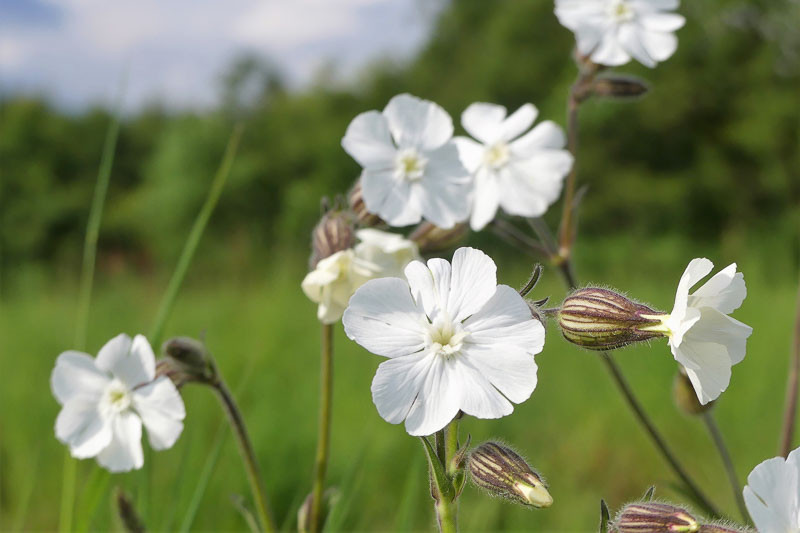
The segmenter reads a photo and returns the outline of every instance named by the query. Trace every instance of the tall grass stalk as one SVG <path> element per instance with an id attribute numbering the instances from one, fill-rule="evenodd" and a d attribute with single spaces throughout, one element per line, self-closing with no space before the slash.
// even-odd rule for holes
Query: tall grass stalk
<path id="1" fill-rule="evenodd" d="M 311 533 L 315 533 L 322 530 L 322 504 L 329 453 L 331 426 L 333 379 L 333 324 L 322 324 L 322 331 L 320 379 L 320 403 L 318 427 L 318 444 L 315 459 L 315 466 L 311 500 L 309 525 Z"/>
<path id="2" fill-rule="evenodd" d="M 79 292 L 76 330 L 74 344 L 75 349 L 82 351 L 86 348 L 89 312 L 95 271 L 97 245 L 103 210 L 107 194 L 120 125 L 121 97 L 106 134 L 85 236 Z M 65 452 L 62 479 L 62 490 L 60 506 L 59 531 L 64 532 L 72 530 L 77 468 L 77 460 L 73 459 L 68 448 Z"/>

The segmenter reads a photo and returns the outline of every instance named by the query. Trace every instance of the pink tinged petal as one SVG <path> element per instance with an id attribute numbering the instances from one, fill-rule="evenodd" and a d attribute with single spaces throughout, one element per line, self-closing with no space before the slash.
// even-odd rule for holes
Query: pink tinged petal
<path id="1" fill-rule="evenodd" d="M 700 403 L 704 405 L 718 397 L 729 385 L 731 374 L 731 360 L 725 347 L 716 343 L 691 341 L 685 338 L 680 346 L 672 351 L 676 360 L 684 366 L 695 390 Z"/>
<path id="2" fill-rule="evenodd" d="M 456 137 L 452 140 L 457 149 L 462 164 L 469 173 L 474 173 L 483 164 L 483 155 L 485 150 L 484 146 L 477 142 L 466 137 Z"/>
<path id="3" fill-rule="evenodd" d="M 623 24 L 619 29 L 618 36 L 619 42 L 624 49 L 629 54 L 642 64 L 651 68 L 656 67 L 656 62 L 649 52 L 647 48 L 644 44 L 644 37 L 645 31 L 641 30 L 634 24 Z"/>
<path id="4" fill-rule="evenodd" d="M 464 392 L 462 383 L 458 381 L 458 374 L 455 368 L 455 360 L 442 357 L 434 356 L 424 378 L 418 393 L 407 415 L 405 425 L 407 431 L 410 435 L 417 436 L 429 435 L 444 428 L 457 414 L 461 406 L 461 402 Z"/>
<path id="5" fill-rule="evenodd" d="M 110 443 L 97 457 L 98 463 L 112 473 L 125 472 L 143 467 L 143 453 L 141 441 L 142 423 L 138 415 L 131 411 L 123 411 L 113 418 L 111 424 L 113 433 L 113 437 Z"/>
<path id="6" fill-rule="evenodd" d="M 723 345 L 726 349 L 733 365 L 737 364 L 744 359 L 746 350 L 746 340 L 752 333 L 752 328 L 712 308 L 702 308 L 700 312 L 700 318 L 684 335 L 685 341 L 709 342 Z"/>
<path id="7" fill-rule="evenodd" d="M 685 315 L 688 303 L 688 294 L 690 289 L 703 278 L 709 274 L 713 268 L 713 263 L 709 260 L 705 258 L 696 258 L 690 262 L 680 279 L 676 293 L 675 305 L 671 314 L 676 320 L 682 320 L 683 316 Z"/>
<path id="8" fill-rule="evenodd" d="M 400 357 L 421 351 L 425 346 L 425 330 L 423 324 L 425 317 L 421 315 L 411 295 L 408 282 L 399 278 L 383 278 L 370 281 L 358 289 L 351 299 L 342 319 L 347 336 L 372 353 L 389 358 Z"/>
<path id="9" fill-rule="evenodd" d="M 412 194 L 412 184 L 406 180 L 397 181 L 394 176 L 394 169 L 388 170 L 365 170 L 361 176 L 363 198 L 368 211 L 377 214 L 390 225 L 398 227 L 418 223 L 421 219 L 421 209 L 418 202 Z"/>
<path id="10" fill-rule="evenodd" d="M 456 224 L 469 218 L 470 208 L 471 180 L 469 173 L 461 162 L 455 143 L 449 143 L 436 150 L 426 154 L 428 160 L 422 180 L 415 184 L 418 202 L 424 218 L 439 227 L 445 229 L 451 228 Z"/>
<path id="11" fill-rule="evenodd" d="M 468 359 L 459 356 L 453 362 L 453 368 L 457 375 L 455 379 L 461 384 L 462 391 L 461 410 L 474 417 L 485 419 L 495 419 L 512 414 L 513 406 L 488 380 L 482 373 L 480 369 L 472 365 Z"/>
<path id="12" fill-rule="evenodd" d="M 497 289 L 496 266 L 493 260 L 483 252 L 474 248 L 462 247 L 457 250 L 453 256 L 449 295 L 446 305 L 449 315 L 454 322 L 462 322 L 480 310 L 495 294 Z"/>
<path id="13" fill-rule="evenodd" d="M 96 360 L 97 367 L 104 371 L 109 372 L 132 389 L 137 385 L 151 381 L 155 374 L 155 357 L 148 341 L 143 335 L 137 335 L 132 342 L 128 335 L 121 334 L 112 339 L 101 348 Z"/>
<path id="14" fill-rule="evenodd" d="M 747 294 L 746 287 L 742 273 L 736 271 L 736 264 L 733 263 L 715 275 L 689 297 L 689 305 L 697 307 L 712 307 L 723 313 L 728 314 L 739 308 Z"/>
<path id="15" fill-rule="evenodd" d="M 383 112 L 388 122 L 388 126 L 395 141 L 400 148 L 413 147 L 422 150 L 435 150 L 451 139 L 453 132 L 452 119 L 445 110 L 433 102 L 421 99 L 408 94 L 401 94 L 391 99 Z"/>
<path id="16" fill-rule="evenodd" d="M 604 36 L 600 43 L 591 56 L 592 61 L 599 64 L 609 66 L 620 66 L 630 61 L 630 55 L 622 46 L 615 32 L 607 32 Z"/>
<path id="17" fill-rule="evenodd" d="M 389 169 L 393 167 L 396 153 L 396 148 L 393 143 L 386 119 L 379 111 L 370 111 L 359 115 L 350 123 L 342 140 L 342 145 L 346 152 L 358 162 L 362 167 L 372 169 Z"/>
<path id="18" fill-rule="evenodd" d="M 678 44 L 678 40 L 676 36 L 670 33 L 666 33 L 646 31 L 640 31 L 639 35 L 642 45 L 652 59 L 659 62 L 664 61 L 673 55 L 677 49 Z"/>
<path id="19" fill-rule="evenodd" d="M 480 231 L 494 219 L 499 206 L 499 192 L 496 178 L 493 172 L 486 167 L 482 167 L 477 173 L 475 177 L 475 189 L 473 197 L 473 204 L 470 225 L 473 231 Z"/>
<path id="20" fill-rule="evenodd" d="M 796 531 L 800 528 L 798 517 L 800 490 L 798 486 L 798 472 L 795 464 L 789 464 L 781 456 L 763 461 L 752 470 L 747 479 L 747 485 L 744 490 L 745 504 L 758 531 L 768 533 L 773 532 Z"/>
<path id="21" fill-rule="evenodd" d="M 566 145 L 566 139 L 564 133 L 561 127 L 551 121 L 543 121 L 527 133 L 510 144 L 511 152 L 516 157 L 525 158 L 533 156 L 543 149 L 555 149 L 560 150 Z"/>
<path id="22" fill-rule="evenodd" d="M 184 403 L 177 389 L 169 379 L 163 376 L 158 379 L 133 391 L 133 405 L 147 430 L 149 441 L 153 449 L 158 450 L 168 449 L 174 445 L 181 433 L 183 428 L 182 421 L 186 415 Z"/>
<path id="23" fill-rule="evenodd" d="M 651 32 L 657 32 L 666 33 L 673 32 L 684 26 L 686 20 L 683 16 L 673 13 L 655 12 L 642 13 L 638 18 L 638 23 L 647 30 Z"/>
<path id="24" fill-rule="evenodd" d="M 429 352 L 414 354 L 390 359 L 380 364 L 371 385 L 373 401 L 381 417 L 390 423 L 396 424 L 404 421 L 418 395 L 426 376 L 435 360 L 436 355 Z"/>
<path id="25" fill-rule="evenodd" d="M 57 359 L 56 364 L 51 375 L 51 389 L 58 402 L 63 405 L 71 399 L 80 395 L 86 395 L 99 398 L 105 388 L 110 382 L 109 376 L 97 368 L 94 358 L 85 353 L 74 351 L 67 351 L 60 354 Z"/>
<path id="26" fill-rule="evenodd" d="M 55 429 L 56 437 L 62 442 L 70 447 L 71 455 L 76 458 L 86 458 L 95 456 L 99 453 L 111 442 L 112 432 L 110 424 L 99 412 L 97 398 L 82 396 L 75 396 L 65 403 L 56 420 Z"/>
<path id="27" fill-rule="evenodd" d="M 488 103 L 473 103 L 462 113 L 461 120 L 462 125 L 467 132 L 474 138 L 484 143 L 490 145 L 502 139 L 503 129 L 503 122 L 507 113 L 506 107 Z"/>
<path id="28" fill-rule="evenodd" d="M 528 103 L 523 105 L 503 121 L 500 127 L 502 140 L 509 142 L 515 139 L 530 128 L 534 122 L 538 114 L 538 109 L 533 105 Z"/>

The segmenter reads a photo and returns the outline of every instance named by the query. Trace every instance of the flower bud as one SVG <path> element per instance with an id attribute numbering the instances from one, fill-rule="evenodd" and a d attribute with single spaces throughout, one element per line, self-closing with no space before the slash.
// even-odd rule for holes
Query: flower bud
<path id="1" fill-rule="evenodd" d="M 702 525 L 684 509 L 663 503 L 646 502 L 644 503 L 634 503 L 626 505 L 618 515 L 613 525 L 616 532 L 621 533 L 693 533 L 698 531 Z"/>
<path id="2" fill-rule="evenodd" d="M 592 85 L 592 91 L 593 95 L 601 97 L 618 99 L 625 98 L 633 98 L 641 96 L 645 94 L 649 91 L 649 86 L 643 81 L 634 77 L 620 76 L 604 76 L 595 79 Z"/>
<path id="3" fill-rule="evenodd" d="M 144 533 L 146 530 L 128 494 L 118 486 L 115 492 L 117 513 L 124 530 L 129 533 Z"/>
<path id="4" fill-rule="evenodd" d="M 517 454 L 506 446 L 493 442 L 486 442 L 472 451 L 469 457 L 469 470 L 474 483 L 494 495 L 503 497 L 524 505 L 528 505 L 539 508 L 549 507 L 553 501 L 542 478 Z"/>
<path id="5" fill-rule="evenodd" d="M 158 363 L 158 374 L 169 376 L 178 387 L 188 382 L 195 382 L 212 383 L 217 377 L 216 367 L 210 354 L 200 341 L 187 337 L 175 337 L 164 342 L 162 346 L 162 352 L 164 359 Z"/>
<path id="6" fill-rule="evenodd" d="M 360 178 L 351 190 L 348 196 L 348 201 L 350 209 L 355 215 L 360 225 L 367 227 L 373 227 L 383 225 L 384 221 L 377 215 L 368 211 L 363 198 L 363 193 Z"/>
<path id="7" fill-rule="evenodd" d="M 429 222 L 423 221 L 409 236 L 409 240 L 416 242 L 419 248 L 422 253 L 431 253 L 449 249 L 454 247 L 466 236 L 469 231 L 469 227 L 466 222 L 460 223 L 449 229 L 443 229 Z"/>
<path id="8" fill-rule="evenodd" d="M 560 329 L 567 340 L 585 348 L 595 350 L 610 350 L 663 335 L 661 314 L 646 306 L 632 301 L 616 292 L 599 288 L 584 288 L 574 292 L 564 300 L 557 316 Z"/>
<path id="9" fill-rule="evenodd" d="M 355 235 L 352 222 L 348 213 L 341 211 L 332 210 L 325 213 L 312 232 L 312 254 L 309 267 L 313 270 L 320 261 L 340 251 L 352 248 L 355 244 Z"/>
<path id="10" fill-rule="evenodd" d="M 714 405 L 714 401 L 710 401 L 704 405 L 698 400 L 697 395 L 691 382 L 683 367 L 681 367 L 675 377 L 673 383 L 673 399 L 677 407 L 686 414 L 693 415 L 698 415 L 708 410 Z"/>

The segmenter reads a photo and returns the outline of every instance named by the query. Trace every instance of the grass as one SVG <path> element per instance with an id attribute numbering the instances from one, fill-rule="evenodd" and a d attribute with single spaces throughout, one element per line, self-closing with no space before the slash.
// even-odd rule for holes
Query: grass
<path id="1" fill-rule="evenodd" d="M 555 503 L 549 510 L 529 511 L 488 497 L 468 487 L 461 501 L 460 523 L 464 531 L 501 530 L 509 531 L 592 530 L 599 520 L 599 500 L 604 497 L 613 511 L 655 484 L 657 497 L 681 502 L 681 495 L 669 488 L 674 479 L 632 417 L 594 354 L 569 346 L 550 323 L 545 351 L 538 356 L 539 384 L 531 399 L 518 407 L 513 415 L 494 422 L 464 418 L 461 434 L 471 433 L 474 444 L 497 437 L 512 445 L 548 478 Z M 251 433 L 278 522 L 294 525 L 297 506 L 310 491 L 316 435 L 318 339 L 314 308 L 298 288 L 304 272 L 302 258 L 290 256 L 256 276 L 228 275 L 226 270 L 190 274 L 164 335 L 204 335 L 229 383 L 248 382 L 237 396 Z M 624 289 L 628 294 L 668 311 L 677 281 L 688 259 L 704 252 L 721 267 L 735 257 L 745 273 L 750 295 L 736 317 L 754 327 L 745 361 L 734 368 L 731 385 L 715 409 L 742 482 L 753 465 L 777 452 L 796 291 L 796 266 L 789 257 L 746 250 L 713 252 L 667 239 L 640 246 L 622 239 L 583 245 L 580 257 L 580 276 Z M 0 394 L 0 528 L 51 529 L 57 526 L 62 448 L 52 430 L 58 408 L 47 383 L 57 354 L 73 346 L 76 285 L 55 282 L 16 290 L 0 304 L 0 361 L 5 375 Z M 330 483 L 342 489 L 336 513 L 336 530 L 425 530 L 434 527 L 424 456 L 417 440 L 379 417 L 371 401 L 369 385 L 380 360 L 347 340 L 338 325 L 335 338 L 335 386 Z M 737 516 L 725 473 L 701 421 L 676 412 L 670 394 L 675 365 L 664 341 L 620 351 L 616 357 L 648 411 L 692 473 L 729 516 Z M 190 386 L 182 389 L 188 412 L 185 431 L 173 450 L 150 454 L 151 500 L 146 519 L 151 528 L 178 524 L 196 502 L 195 488 L 215 447 L 222 412 L 210 391 Z M 91 310 L 87 345 L 91 354 L 118 332 L 137 333 L 149 329 L 161 298 L 162 280 L 123 275 L 100 277 Z M 195 530 L 244 530 L 248 527 L 231 502 L 232 493 L 251 497 L 233 440 L 226 438 L 193 522 Z M 506 257 L 500 260 L 500 281 L 516 287 L 526 280 L 528 259 Z M 78 507 L 92 497 L 93 461 L 81 461 L 78 470 Z M 554 270 L 548 270 L 531 297 L 551 296 L 556 304 L 564 293 Z M 116 527 L 108 490 L 91 525 L 95 530 Z M 119 485 L 135 495 L 140 473 L 113 476 L 109 488 Z"/>

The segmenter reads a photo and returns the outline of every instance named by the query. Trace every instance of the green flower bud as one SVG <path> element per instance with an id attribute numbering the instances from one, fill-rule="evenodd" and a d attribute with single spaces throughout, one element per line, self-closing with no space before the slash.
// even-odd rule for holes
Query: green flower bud
<path id="1" fill-rule="evenodd" d="M 312 232 L 312 255 L 310 261 L 310 269 L 314 269 L 318 262 L 340 251 L 352 248 L 355 244 L 355 235 L 350 213 L 332 210 L 325 213 Z"/>
<path id="2" fill-rule="evenodd" d="M 704 405 L 699 402 L 697 395 L 691 382 L 683 367 L 681 367 L 675 377 L 673 383 L 673 399 L 677 407 L 686 414 L 693 415 L 698 415 L 708 410 L 714 405 L 715 401 L 711 401 Z"/>
<path id="3" fill-rule="evenodd" d="M 613 75 L 615 76 L 604 76 L 596 78 L 592 84 L 592 92 L 594 96 L 617 99 L 632 98 L 642 96 L 648 92 L 649 86 L 643 81 L 635 77 Z"/>
<path id="4" fill-rule="evenodd" d="M 584 288 L 574 292 L 565 299 L 557 315 L 558 323 L 563 335 L 568 341 L 585 348 L 595 350 L 612 350 L 636 342 L 644 341 L 664 335 L 662 320 L 663 315 L 645 305 L 637 303 L 613 291 L 599 288 Z"/>
<path id="5" fill-rule="evenodd" d="M 469 456 L 469 469 L 472 481 L 478 486 L 497 496 L 503 497 L 521 504 L 541 508 L 548 507 L 554 502 L 543 479 L 527 464 L 525 460 L 508 447 L 494 442 L 487 442 L 474 449 Z"/>
<path id="6" fill-rule="evenodd" d="M 701 524 L 690 514 L 684 509 L 667 504 L 650 502 L 634 503 L 626 505 L 619 514 L 613 524 L 613 529 L 619 533 L 695 533 L 701 528 Z"/>
<path id="7" fill-rule="evenodd" d="M 188 337 L 175 337 L 164 342 L 162 346 L 162 353 L 164 357 L 158 364 L 157 368 L 160 375 L 167 375 L 178 387 L 188 382 L 213 383 L 217 378 L 217 372 L 213 359 L 202 342 Z"/>

